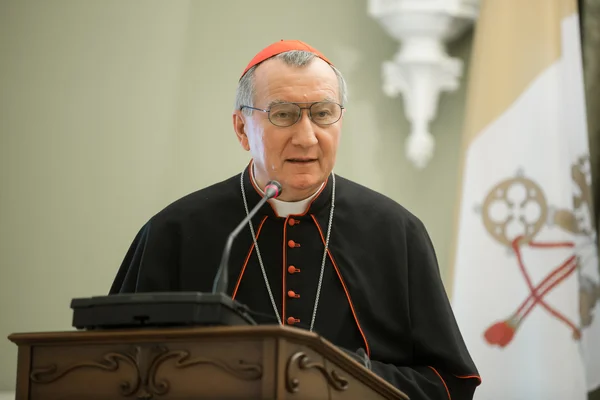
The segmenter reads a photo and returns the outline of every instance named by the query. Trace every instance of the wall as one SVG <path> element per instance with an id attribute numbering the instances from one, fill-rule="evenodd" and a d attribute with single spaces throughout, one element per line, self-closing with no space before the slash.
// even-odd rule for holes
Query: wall
<path id="1" fill-rule="evenodd" d="M 380 64 L 394 55 L 397 45 L 366 13 L 367 1 L 311 0 L 284 7 L 276 0 L 247 1 L 223 0 L 212 2 L 177 0 L 101 1 L 55 0 L 48 2 L 28 0 L 0 0 L 0 256 L 0 376 L 0 389 L 13 389 L 17 347 L 4 338 L 12 332 L 59 330 L 70 329 L 70 298 L 105 294 L 124 254 L 137 230 L 152 214 L 171 201 L 191 191 L 239 172 L 249 159 L 237 144 L 231 125 L 231 111 L 236 81 L 243 67 L 260 48 L 281 38 L 295 38 L 307 41 L 327 54 L 347 76 L 351 96 L 336 172 L 391 196 L 424 220 L 437 247 L 442 272 L 446 271 L 450 251 L 464 90 L 442 96 L 438 118 L 432 128 L 438 141 L 435 159 L 427 169 L 417 172 L 404 158 L 404 140 L 408 130 L 399 99 L 386 99 L 381 90 Z M 453 44 L 452 52 L 466 60 L 470 53 L 470 36 Z"/>

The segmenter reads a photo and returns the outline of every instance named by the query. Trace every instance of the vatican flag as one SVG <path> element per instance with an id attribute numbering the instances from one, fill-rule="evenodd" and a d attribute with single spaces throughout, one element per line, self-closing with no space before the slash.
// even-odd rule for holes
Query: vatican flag
<path id="1" fill-rule="evenodd" d="M 453 273 L 452 302 L 460 328 L 482 378 L 475 400 L 585 400 L 588 391 L 600 386 L 600 295 L 598 258 L 595 246 L 596 230 L 593 224 L 588 145 L 579 28 L 576 0 L 483 0 L 475 32 L 468 91 Z"/>

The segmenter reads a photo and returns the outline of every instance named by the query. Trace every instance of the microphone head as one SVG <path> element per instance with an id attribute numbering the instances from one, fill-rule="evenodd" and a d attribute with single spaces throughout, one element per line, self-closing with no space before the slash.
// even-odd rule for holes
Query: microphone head
<path id="1" fill-rule="evenodd" d="M 274 180 L 270 180 L 265 187 L 264 192 L 267 198 L 271 199 L 272 198 L 276 198 L 281 195 L 282 189 L 281 184 Z"/>

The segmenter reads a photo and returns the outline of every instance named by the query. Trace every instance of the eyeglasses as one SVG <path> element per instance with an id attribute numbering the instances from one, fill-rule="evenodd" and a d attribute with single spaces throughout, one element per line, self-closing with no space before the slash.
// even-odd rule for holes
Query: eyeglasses
<path id="1" fill-rule="evenodd" d="M 271 123 L 280 127 L 288 127 L 293 125 L 300 120 L 303 109 L 307 109 L 309 117 L 312 121 L 319 125 L 331 125 L 338 121 L 341 117 L 344 107 L 337 103 L 328 101 L 309 103 L 278 103 L 274 104 L 268 109 L 263 109 L 247 106 L 241 106 L 240 110 L 247 108 L 268 113 L 268 118 Z M 311 104 L 307 107 L 300 107 L 300 104 Z"/>

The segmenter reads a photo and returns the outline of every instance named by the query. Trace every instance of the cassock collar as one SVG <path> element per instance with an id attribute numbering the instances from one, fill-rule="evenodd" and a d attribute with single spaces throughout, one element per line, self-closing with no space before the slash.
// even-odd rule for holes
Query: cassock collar
<path id="1" fill-rule="evenodd" d="M 312 214 L 318 214 L 323 211 L 328 212 L 331 203 L 332 185 L 331 177 L 328 177 L 325 183 L 313 198 L 305 212 L 303 214 L 295 215 L 293 216 L 300 216 Z M 243 180 L 249 207 L 250 210 L 260 201 L 263 196 L 260 189 L 256 187 L 250 175 L 253 165 L 253 161 L 252 160 L 243 172 Z M 279 215 L 269 201 L 269 206 L 262 207 L 260 211 L 258 211 L 257 215 L 267 215 L 271 217 L 285 218 Z"/>

